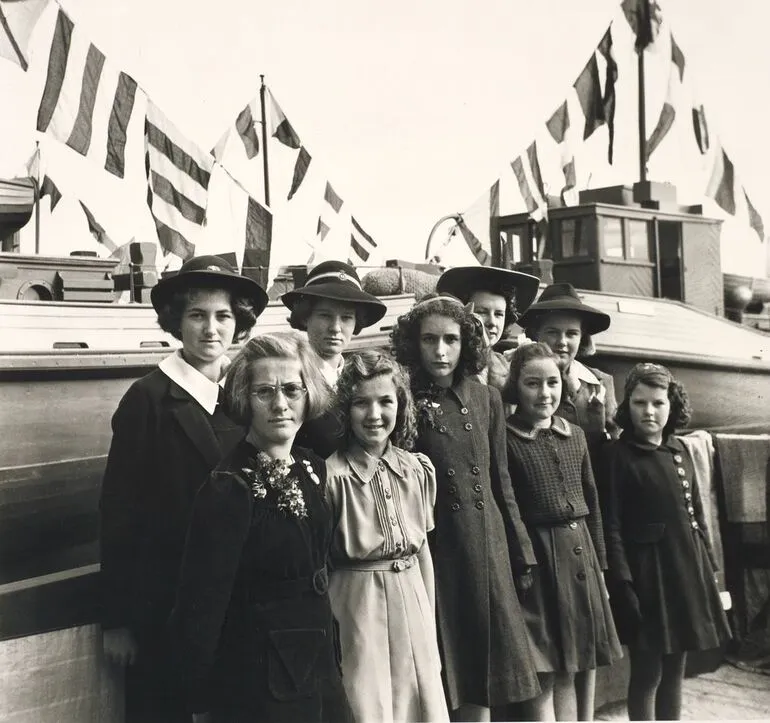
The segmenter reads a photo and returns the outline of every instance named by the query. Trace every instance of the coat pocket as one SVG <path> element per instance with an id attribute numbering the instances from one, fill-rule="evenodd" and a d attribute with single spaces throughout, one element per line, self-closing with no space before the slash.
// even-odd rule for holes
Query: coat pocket
<path id="1" fill-rule="evenodd" d="M 655 523 L 638 524 L 631 528 L 628 535 L 629 542 L 645 544 L 656 543 L 662 539 L 665 533 L 665 523 L 661 522 L 653 522 Z"/>
<path id="2" fill-rule="evenodd" d="M 268 684 L 271 694 L 280 702 L 308 696 L 315 692 L 319 682 L 319 671 L 323 658 L 323 650 L 327 642 L 325 629 L 288 629 L 269 631 L 268 672 Z"/>

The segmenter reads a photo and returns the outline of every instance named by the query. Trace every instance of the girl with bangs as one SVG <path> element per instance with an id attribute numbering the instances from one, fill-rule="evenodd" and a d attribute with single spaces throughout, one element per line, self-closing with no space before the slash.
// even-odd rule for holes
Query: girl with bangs
<path id="1" fill-rule="evenodd" d="M 433 510 L 436 494 L 435 468 L 424 454 L 410 453 L 415 435 L 415 414 L 407 375 L 397 363 L 381 353 L 369 351 L 349 356 L 337 383 L 335 411 L 344 433 L 341 448 L 327 460 L 327 494 L 335 526 L 331 549 L 330 597 L 340 632 L 344 684 L 356 721 L 448 721 L 441 680 L 434 611 L 434 572 L 426 534 L 433 529 Z"/>
<path id="2" fill-rule="evenodd" d="M 391 336 L 395 358 L 409 370 L 417 411 L 417 437 L 415 449 L 428 455 L 436 469 L 435 529 L 429 537 L 435 570 L 437 624 L 446 694 L 454 719 L 470 721 L 490 720 L 491 708 L 534 697 L 539 690 L 517 594 L 531 585 L 530 567 L 535 564 L 531 543 L 520 517 L 507 468 L 504 413 L 499 390 L 470 379 L 487 364 L 483 324 L 455 296 L 428 295 L 398 320 Z"/>

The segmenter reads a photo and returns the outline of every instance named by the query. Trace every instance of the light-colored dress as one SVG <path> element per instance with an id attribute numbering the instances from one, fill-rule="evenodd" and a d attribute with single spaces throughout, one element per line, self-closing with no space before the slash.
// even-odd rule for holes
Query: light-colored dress
<path id="1" fill-rule="evenodd" d="M 425 455 L 409 453 L 389 444 L 381 459 L 373 457 L 355 444 L 346 451 L 338 451 L 327 460 L 327 495 L 333 509 L 334 529 L 331 551 L 332 568 L 329 591 L 333 612 L 339 624 L 344 685 L 356 720 L 365 723 L 384 721 L 447 721 L 448 716 L 441 679 L 441 667 L 435 627 L 433 569 L 426 536 L 433 527 L 433 510 L 436 494 L 435 468 Z"/>

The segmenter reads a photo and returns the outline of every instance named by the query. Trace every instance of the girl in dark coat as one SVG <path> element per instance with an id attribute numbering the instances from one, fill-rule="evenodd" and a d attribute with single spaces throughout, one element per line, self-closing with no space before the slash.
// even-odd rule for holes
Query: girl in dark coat
<path id="1" fill-rule="evenodd" d="M 468 379 L 485 365 L 483 333 L 479 320 L 455 297 L 433 295 L 416 304 L 409 312 L 399 318 L 392 337 L 395 358 L 410 370 L 418 415 L 418 437 L 414 450 L 425 453 L 435 465 L 437 480 L 435 529 L 429 539 L 434 562 L 438 631 L 448 703 L 457 720 L 489 720 L 490 707 L 531 698 L 540 692 L 513 578 L 522 591 L 531 583 L 530 567 L 535 563 L 530 540 L 522 524 L 507 469 L 503 407 L 498 390 Z"/>
<path id="2" fill-rule="evenodd" d="M 602 495 L 605 517 L 612 602 L 622 640 L 629 645 L 631 672 L 628 693 L 629 717 L 633 720 L 668 720 L 679 719 L 686 650 L 710 650 L 729 640 L 729 632 L 714 575 L 715 565 L 707 532 L 699 490 L 695 484 L 693 462 L 684 445 L 673 436 L 674 428 L 687 424 L 690 414 L 686 392 L 665 367 L 647 363 L 635 365 L 626 379 L 625 394 L 618 411 L 618 421 L 625 430 L 620 439 L 609 445 L 603 458 Z"/>
<path id="3" fill-rule="evenodd" d="M 521 514 L 533 543 L 538 564 L 534 572 L 534 584 L 521 603 L 532 644 L 542 692 L 530 705 L 527 718 L 541 720 L 574 720 L 577 712 L 575 673 L 609 664 L 622 657 L 603 578 L 606 560 L 601 514 L 585 437 L 581 429 L 555 414 L 561 398 L 561 376 L 556 356 L 544 343 L 533 343 L 518 348 L 512 356 L 510 376 L 504 392 L 504 400 L 517 405 L 507 424 L 508 463 Z"/>
<path id="4" fill-rule="evenodd" d="M 168 723 L 190 720 L 175 684 L 163 634 L 174 599 L 174 590 L 193 498 L 208 474 L 245 434 L 245 429 L 231 420 L 219 402 L 220 382 L 229 362 L 226 353 L 232 342 L 245 338 L 267 303 L 267 295 L 257 283 L 236 273 L 222 258 L 202 255 L 185 263 L 176 275 L 163 278 L 150 295 L 161 327 L 182 342 L 182 348 L 165 358 L 157 369 L 132 384 L 121 401 L 112 419 L 113 436 L 103 481 L 101 500 L 101 571 L 104 651 L 107 659 L 126 666 L 126 722 L 161 720 Z"/>
<path id="5" fill-rule="evenodd" d="M 344 723 L 352 719 L 340 678 L 335 630 L 329 598 L 326 562 L 332 531 L 331 515 L 324 501 L 326 478 L 324 461 L 293 442 L 304 420 L 320 414 L 327 402 L 328 391 L 306 342 L 296 334 L 256 336 L 249 341 L 229 371 L 225 391 L 234 419 L 250 427 L 247 436 L 220 464 L 196 495 L 178 586 L 177 601 L 171 621 L 171 638 L 191 709 L 205 719 L 223 723 L 247 723 L 291 721 Z"/>

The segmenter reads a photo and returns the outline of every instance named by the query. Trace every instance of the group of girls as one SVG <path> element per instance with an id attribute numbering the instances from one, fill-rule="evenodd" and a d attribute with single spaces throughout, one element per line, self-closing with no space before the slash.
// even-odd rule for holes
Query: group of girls
<path id="1" fill-rule="evenodd" d="M 286 302 L 295 326 L 306 330 L 312 345 L 293 335 L 254 336 L 228 370 L 221 403 L 234 424 L 246 429 L 245 439 L 227 448 L 185 497 L 188 530 L 173 550 L 179 569 L 173 594 L 158 603 L 154 620 L 167 668 L 144 693 L 144 710 L 165 706 L 165 715 L 135 719 L 220 721 L 410 721 L 489 720 L 493 714 L 538 720 L 592 718 L 594 670 L 622 657 L 619 637 L 630 649 L 629 715 L 633 719 L 678 718 L 685 651 L 718 647 L 728 634 L 713 576 L 713 565 L 691 459 L 672 431 L 687 421 L 687 396 L 662 366 L 638 364 L 629 375 L 616 419 L 625 432 L 613 443 L 615 404 L 611 378 L 576 361 L 577 350 L 610 324 L 608 315 L 584 305 L 569 285 L 549 286 L 534 305 L 538 279 L 497 269 L 446 272 L 436 293 L 418 302 L 393 327 L 391 354 L 369 351 L 340 356 L 352 334 L 383 316 L 350 267 L 341 264 L 315 272 Z M 123 618 L 114 615 L 104 645 L 111 657 L 142 661 L 129 609 L 143 608 L 131 587 L 155 564 L 141 547 L 130 562 L 107 555 L 110 585 L 122 585 Z M 515 319 L 534 341 L 490 362 L 489 348 Z M 138 503 L 106 477 L 103 524 L 108 529 L 118 501 L 134 505 L 122 514 L 139 520 Z M 110 466 L 127 461 L 116 423 Z M 206 277 L 236 298 L 222 269 Z M 180 360 L 198 370 L 183 334 Z M 331 351 L 323 366 L 312 334 Z M 200 306 L 200 291 L 187 291 L 187 305 Z M 322 445 L 323 459 L 296 442 L 300 437 L 306 446 Z M 145 513 L 145 530 L 163 521 Z M 119 546 L 114 530 L 105 550 Z M 192 393 L 179 375 L 171 381 Z"/>

